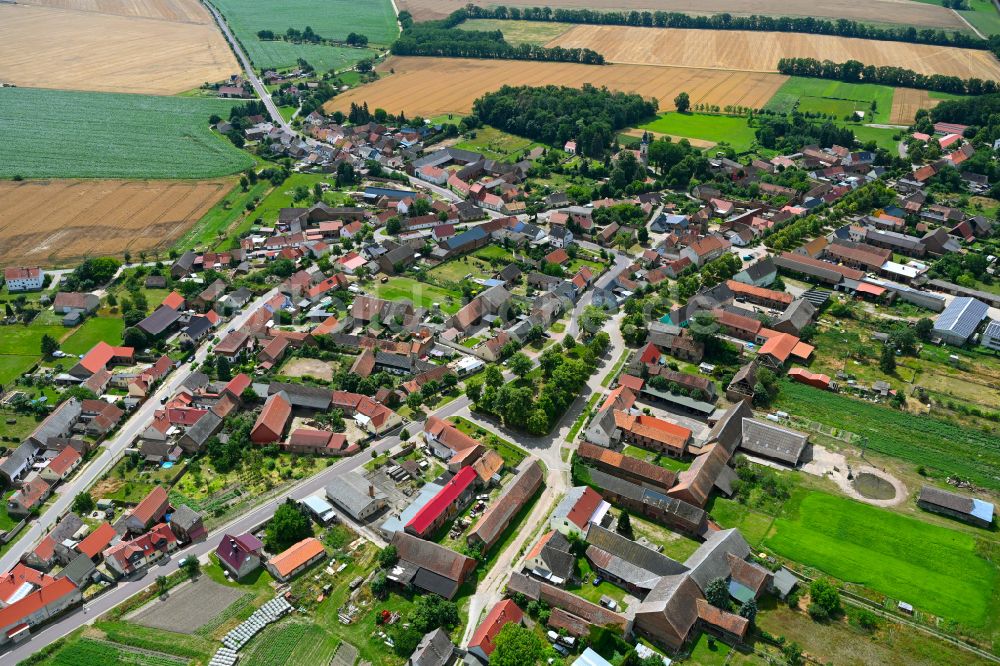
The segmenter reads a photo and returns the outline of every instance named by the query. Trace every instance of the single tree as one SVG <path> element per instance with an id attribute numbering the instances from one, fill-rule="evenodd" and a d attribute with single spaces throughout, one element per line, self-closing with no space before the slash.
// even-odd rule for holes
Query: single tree
<path id="1" fill-rule="evenodd" d="M 623 510 L 619 517 L 616 528 L 617 533 L 629 539 L 633 539 L 633 530 L 631 525 L 630 516 L 627 511 Z"/>
<path id="2" fill-rule="evenodd" d="M 543 643 L 536 633 L 515 623 L 511 622 L 503 626 L 494 640 L 495 651 L 490 655 L 490 666 L 533 666 L 540 661 L 543 651 Z"/>
<path id="3" fill-rule="evenodd" d="M 310 521 L 295 504 L 286 502 L 279 507 L 272 518 L 267 524 L 264 543 L 267 550 L 272 553 L 278 553 L 282 552 L 295 543 L 313 535 L 312 525 Z"/>
<path id="4" fill-rule="evenodd" d="M 95 509 L 95 505 L 94 500 L 88 492 L 81 492 L 75 496 L 72 505 L 72 510 L 78 514 L 88 514 Z"/>
<path id="5" fill-rule="evenodd" d="M 754 625 L 758 610 L 758 607 L 755 599 L 752 597 L 742 604 L 739 609 L 739 615 L 747 619 L 752 627 Z"/>
<path id="6" fill-rule="evenodd" d="M 156 577 L 156 584 L 158 591 L 161 596 L 165 594 L 167 590 L 168 586 L 168 579 L 164 575 L 160 575 Z"/>
<path id="7" fill-rule="evenodd" d="M 46 357 L 52 357 L 55 352 L 59 350 L 59 343 L 54 337 L 48 334 L 44 334 L 41 339 L 40 345 L 42 354 Z"/>
<path id="8" fill-rule="evenodd" d="M 380 551 L 377 557 L 380 568 L 388 568 L 394 565 L 398 560 L 398 552 L 395 546 L 390 545 Z"/>
<path id="9" fill-rule="evenodd" d="M 232 373 L 230 363 L 227 357 L 219 355 L 216 359 L 216 370 L 219 381 L 228 381 L 232 379 Z"/>
<path id="10" fill-rule="evenodd" d="M 690 99 L 687 92 L 681 92 L 673 100 L 676 108 L 678 112 L 683 113 L 687 112 L 690 108 Z"/>
<path id="11" fill-rule="evenodd" d="M 193 555 L 190 555 L 184 559 L 181 565 L 187 576 L 192 579 L 196 577 L 200 571 L 201 566 L 197 557 Z"/>
<path id="12" fill-rule="evenodd" d="M 886 374 L 892 374 L 896 368 L 895 348 L 890 345 L 886 345 L 882 348 L 879 362 L 879 366 L 882 372 Z"/>
<path id="13" fill-rule="evenodd" d="M 512 372 L 520 378 L 522 378 L 528 374 L 533 368 L 533 363 L 530 358 L 520 351 L 511 357 L 508 362 L 508 366 Z"/>
<path id="14" fill-rule="evenodd" d="M 718 608 L 728 611 L 730 608 L 730 598 L 728 586 L 725 579 L 720 577 L 711 580 L 705 590 L 705 598 L 709 603 Z"/>
<path id="15" fill-rule="evenodd" d="M 424 398 L 421 391 L 417 390 L 409 394 L 406 399 L 406 404 L 412 411 L 416 412 L 421 407 Z"/>

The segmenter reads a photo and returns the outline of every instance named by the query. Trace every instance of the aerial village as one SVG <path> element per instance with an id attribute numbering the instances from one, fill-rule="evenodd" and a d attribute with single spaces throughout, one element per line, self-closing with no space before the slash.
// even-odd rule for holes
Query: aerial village
<path id="1" fill-rule="evenodd" d="M 928 191 L 937 174 L 956 172 L 962 194 L 983 194 L 989 182 L 961 166 L 978 151 L 964 126 L 940 122 L 907 141 L 939 147 L 941 156 L 894 178 L 876 150 L 808 145 L 792 153 L 740 162 L 721 152 L 699 162 L 700 181 L 689 190 L 653 186 L 663 169 L 651 134 L 615 153 L 610 171 L 630 169 L 646 187 L 589 200 L 534 185 L 540 165 L 578 165 L 576 141 L 499 160 L 454 146 L 444 123 L 343 122 L 313 110 L 294 133 L 260 115 L 244 118 L 244 141 L 323 179 L 300 205 L 270 208 L 224 251 L 189 250 L 125 263 L 90 260 L 71 272 L 12 265 L 4 274 L 8 325 L 28 325 L 27 311 L 68 329 L 110 316 L 126 319 L 120 338 L 68 354 L 54 342 L 30 371 L 0 389 L 3 419 L 24 436 L 4 439 L 5 530 L 0 541 L 0 645 L 12 650 L 53 629 L 67 635 L 101 611 L 156 650 L 155 632 L 200 636 L 190 658 L 228 666 L 291 623 L 332 654 L 383 664 L 485 664 L 512 628 L 534 634 L 552 663 L 600 666 L 617 654 L 664 665 L 705 649 L 789 659 L 804 639 L 777 639 L 764 623 L 779 612 L 924 627 L 974 650 L 990 650 L 974 618 L 948 616 L 950 605 L 924 590 L 854 581 L 786 536 L 802 528 L 780 510 L 792 496 L 806 519 L 810 492 L 870 513 L 973 535 L 994 530 L 995 475 L 964 473 L 942 441 L 902 453 L 878 434 L 879 420 L 930 439 L 920 426 L 941 409 L 996 439 L 995 416 L 962 387 L 981 368 L 1000 373 L 1000 295 L 979 287 L 996 279 L 996 222 Z M 218 121 L 220 135 L 235 131 L 229 119 Z"/>

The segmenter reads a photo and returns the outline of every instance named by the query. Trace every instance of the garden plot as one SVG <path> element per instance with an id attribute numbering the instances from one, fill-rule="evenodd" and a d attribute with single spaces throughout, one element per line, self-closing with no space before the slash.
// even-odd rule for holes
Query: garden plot
<path id="1" fill-rule="evenodd" d="M 203 576 L 198 580 L 171 593 L 166 599 L 156 601 L 144 608 L 131 619 L 136 623 L 153 628 L 187 634 L 191 634 L 212 620 L 243 596 L 243 592 L 238 588 L 229 587 L 218 584 Z"/>

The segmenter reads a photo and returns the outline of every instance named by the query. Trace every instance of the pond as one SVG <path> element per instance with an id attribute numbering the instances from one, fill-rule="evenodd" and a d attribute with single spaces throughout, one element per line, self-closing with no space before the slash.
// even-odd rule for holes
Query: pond
<path id="1" fill-rule="evenodd" d="M 857 492 L 867 499 L 880 500 L 888 500 L 893 499 L 896 495 L 896 491 L 892 483 L 880 476 L 866 472 L 856 475 L 853 481 L 853 485 Z"/>

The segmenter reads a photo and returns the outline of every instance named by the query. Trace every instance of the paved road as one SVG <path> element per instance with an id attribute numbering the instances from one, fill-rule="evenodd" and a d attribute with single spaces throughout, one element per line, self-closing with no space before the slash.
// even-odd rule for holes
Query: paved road
<path id="1" fill-rule="evenodd" d="M 276 105 L 268 93 L 262 81 L 258 78 L 250 60 L 245 53 L 221 14 L 210 4 L 206 2 L 205 6 L 213 16 L 237 57 L 243 67 L 245 75 L 264 104 L 274 123 L 289 133 L 297 134 L 281 115 Z"/>
<path id="2" fill-rule="evenodd" d="M 45 512 L 30 524 L 15 545 L 0 558 L 0 571 L 7 571 L 15 565 L 23 553 L 32 548 L 44 534 L 70 507 L 76 495 L 89 487 L 115 463 L 121 454 L 150 423 L 156 410 L 161 407 L 161 399 L 172 395 L 191 374 L 190 361 L 174 371 L 153 395 L 128 418 L 115 435 L 101 446 L 102 451 L 68 482 L 56 487 L 57 499 Z M 237 328 L 243 325 L 253 312 L 276 293 L 274 288 L 245 309 L 243 313 L 226 324 L 227 328 Z M 191 362 L 202 363 L 208 354 L 208 342 L 199 348 Z"/>

